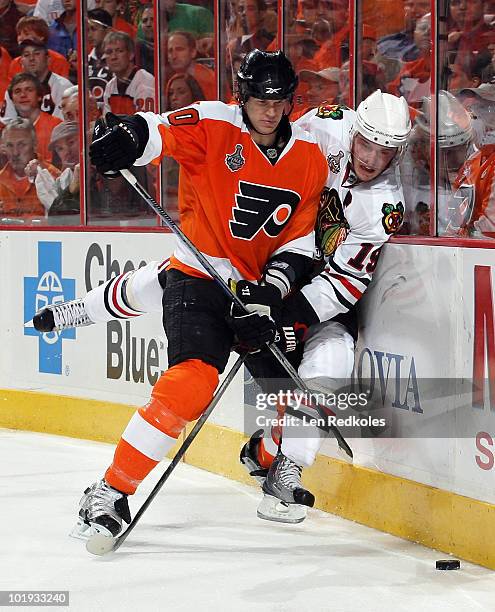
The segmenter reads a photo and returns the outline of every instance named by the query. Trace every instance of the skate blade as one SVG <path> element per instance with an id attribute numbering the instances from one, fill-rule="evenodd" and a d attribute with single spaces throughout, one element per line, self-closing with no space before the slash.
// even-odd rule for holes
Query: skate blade
<path id="1" fill-rule="evenodd" d="M 353 465 L 353 458 L 352 458 L 339 446 L 338 445 L 337 450 L 340 459 L 344 461 L 348 464 Z"/>
<path id="2" fill-rule="evenodd" d="M 69 537 L 82 540 L 86 540 L 90 537 L 91 533 L 91 526 L 86 523 L 80 518 L 69 534 Z"/>
<path id="3" fill-rule="evenodd" d="M 265 494 L 264 494 L 257 510 L 257 516 L 261 519 L 277 522 L 294 524 L 302 522 L 307 517 L 307 507 L 302 505 L 294 504 L 288 504 L 275 497 Z"/>

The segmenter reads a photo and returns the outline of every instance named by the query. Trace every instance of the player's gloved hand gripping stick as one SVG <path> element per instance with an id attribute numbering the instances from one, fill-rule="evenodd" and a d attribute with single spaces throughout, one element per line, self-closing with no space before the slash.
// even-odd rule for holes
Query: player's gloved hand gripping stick
<path id="1" fill-rule="evenodd" d="M 246 307 L 239 297 L 233 293 L 227 284 L 220 276 L 204 255 L 199 251 L 168 214 L 140 184 L 131 172 L 126 169 L 120 169 L 121 174 L 178 238 L 195 256 L 199 262 L 240 310 L 248 314 Z M 268 348 L 297 385 L 299 389 L 311 397 L 311 393 L 306 384 L 277 346 L 269 343 Z M 335 425 L 329 424 L 328 428 L 334 435 L 340 448 L 352 462 L 353 456 L 352 450 L 340 431 Z M 328 418 L 328 410 L 312 402 L 312 405 L 326 422 Z"/>

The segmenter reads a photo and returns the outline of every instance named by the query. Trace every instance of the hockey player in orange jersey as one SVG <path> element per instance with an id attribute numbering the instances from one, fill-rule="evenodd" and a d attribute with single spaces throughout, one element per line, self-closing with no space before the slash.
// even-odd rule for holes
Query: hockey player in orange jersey
<path id="1" fill-rule="evenodd" d="M 403 211 L 403 196 L 397 169 L 410 129 L 409 113 L 406 101 L 377 90 L 361 103 L 357 112 L 336 105 L 322 106 L 310 112 L 298 122 L 315 136 L 330 165 L 327 182 L 322 194 L 316 229 L 317 247 L 329 260 L 326 268 L 309 283 L 283 301 L 282 316 L 284 326 L 293 328 L 297 344 L 287 356 L 311 389 L 336 390 L 350 378 L 354 362 L 354 343 L 357 332 L 355 305 L 369 284 L 382 246 L 399 229 Z M 262 482 L 264 495 L 257 512 L 260 518 L 293 523 L 304 520 L 312 495 L 304 489 L 301 497 L 301 470 L 313 463 L 323 438 L 317 432 L 306 426 L 304 435 L 297 435 L 297 426 L 293 424 L 291 432 L 274 443 L 268 429 L 262 439 L 257 431 L 242 449 L 240 459 L 249 472 Z M 145 312 L 162 312 L 162 293 L 169 261 L 149 263 L 138 270 L 125 272 L 93 290 L 83 298 L 46 307 L 33 318 L 34 328 L 44 332 L 82 326 L 118 318 L 136 318 Z M 287 389 L 284 370 L 264 351 L 248 357 L 246 364 L 251 373 L 268 393 Z M 283 510 L 279 511 L 279 500 L 283 501 Z"/>
<path id="2" fill-rule="evenodd" d="M 107 115 L 107 126 L 97 122 L 90 152 L 92 162 L 100 172 L 110 172 L 136 165 L 158 163 L 164 155 L 173 156 L 181 165 L 179 200 L 182 229 L 225 280 L 237 280 L 237 292 L 249 306 L 249 315 L 233 310 L 227 297 L 190 253 L 179 243 L 172 257 L 163 298 L 164 324 L 168 339 L 168 369 L 154 386 L 150 402 L 135 413 L 125 430 L 104 478 L 87 489 L 80 503 L 79 531 L 115 536 L 130 519 L 127 498 L 170 449 L 187 423 L 198 418 L 212 399 L 219 375 L 225 368 L 235 337 L 248 350 L 255 350 L 277 338 L 277 313 L 292 286 L 311 269 L 314 249 L 314 227 L 320 193 L 327 177 L 327 163 L 313 137 L 299 127 L 290 124 L 288 117 L 298 78 L 283 52 L 267 53 L 255 50 L 246 56 L 238 72 L 239 105 L 227 105 L 220 102 L 203 102 L 161 116 L 151 113 L 140 113 L 130 116 Z"/>

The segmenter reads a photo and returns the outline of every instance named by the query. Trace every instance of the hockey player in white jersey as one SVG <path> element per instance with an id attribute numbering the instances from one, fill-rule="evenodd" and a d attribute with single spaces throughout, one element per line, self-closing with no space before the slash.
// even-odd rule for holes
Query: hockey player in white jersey
<path id="1" fill-rule="evenodd" d="M 361 103 L 356 112 L 337 105 L 323 106 L 306 114 L 297 122 L 315 135 L 328 161 L 329 171 L 327 184 L 322 194 L 317 229 L 318 245 L 324 258 L 323 270 L 301 289 L 284 300 L 283 319 L 298 329 L 296 336 L 302 347 L 298 371 L 312 389 L 330 392 L 350 378 L 354 363 L 354 348 L 357 331 L 354 307 L 370 283 L 383 244 L 400 228 L 405 210 L 397 164 L 405 147 L 411 126 L 406 100 L 377 90 Z M 241 450 L 241 462 L 263 482 L 264 497 L 258 510 L 260 518 L 284 522 L 300 522 L 305 518 L 306 509 L 295 502 L 300 498 L 302 468 L 312 465 L 323 440 L 318 430 L 305 427 L 303 435 L 286 431 L 277 446 L 269 434 L 263 439 L 258 431 Z M 146 312 L 161 312 L 162 288 L 166 263 L 152 262 L 143 268 L 123 274 L 92 290 L 83 299 L 47 307 L 35 316 L 34 326 L 41 331 L 66 328 L 75 325 L 86 325 L 115 318 L 132 318 Z M 254 374 L 268 378 L 284 378 L 272 360 L 261 356 L 252 358 L 250 365 Z M 301 328 L 307 332 L 301 337 Z"/>
<path id="2" fill-rule="evenodd" d="M 411 128 L 408 106 L 405 100 L 377 90 L 358 106 L 357 112 L 334 106 L 321 107 L 306 114 L 297 122 L 315 136 L 328 160 L 329 170 L 327 185 L 322 194 L 316 231 L 317 243 L 325 260 L 325 268 L 299 291 L 284 300 L 283 321 L 291 321 L 298 334 L 304 329 L 302 357 L 297 370 L 310 389 L 329 394 L 349 383 L 354 365 L 354 351 L 357 329 L 355 306 L 370 283 L 382 247 L 400 227 L 404 214 L 404 201 L 399 174 L 398 163 L 404 151 Z M 324 438 L 319 429 L 300 420 L 290 419 L 290 426 L 283 427 L 280 441 L 267 430 L 263 439 L 257 431 L 241 451 L 241 461 L 258 478 L 268 469 L 263 485 L 265 496 L 258 509 L 258 517 L 282 522 L 299 522 L 305 518 L 305 508 L 293 504 L 293 491 L 301 487 L 300 476 L 303 468 L 313 464 Z M 266 363 L 255 363 L 256 357 L 252 358 L 248 368 L 260 379 L 280 379 L 285 375 L 267 354 Z M 276 502 L 280 499 L 288 504 L 288 508 Z"/>

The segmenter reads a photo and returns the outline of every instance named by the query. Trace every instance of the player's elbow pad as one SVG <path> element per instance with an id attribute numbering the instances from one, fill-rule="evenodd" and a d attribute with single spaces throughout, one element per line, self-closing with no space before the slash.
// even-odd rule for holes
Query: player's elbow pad
<path id="1" fill-rule="evenodd" d="M 311 273 L 314 263 L 312 258 L 296 253 L 287 251 L 274 256 L 265 266 L 263 272 L 263 281 L 276 286 L 280 290 L 282 297 L 285 297 L 293 287 L 295 283 Z"/>

